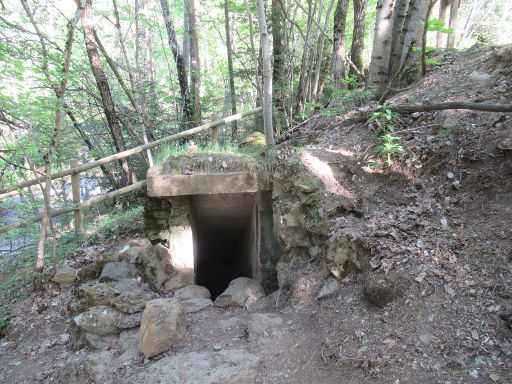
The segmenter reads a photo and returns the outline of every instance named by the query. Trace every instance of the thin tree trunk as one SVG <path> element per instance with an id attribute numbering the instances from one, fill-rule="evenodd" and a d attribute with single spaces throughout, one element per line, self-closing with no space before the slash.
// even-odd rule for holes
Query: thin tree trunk
<path id="1" fill-rule="evenodd" d="M 284 114 L 284 103 L 286 88 L 284 83 L 285 77 L 285 59 L 287 50 L 283 40 L 285 29 L 285 20 L 284 13 L 286 12 L 285 3 L 283 0 L 272 0 L 272 11 L 271 15 L 273 52 L 274 59 L 273 72 L 273 98 L 275 107 L 279 114 Z M 275 118 L 280 119 L 279 115 Z"/>
<path id="2" fill-rule="evenodd" d="M 119 126 L 119 122 L 116 113 L 109 84 L 101 62 L 99 54 L 94 41 L 94 29 L 92 26 L 92 0 L 86 0 L 82 10 L 81 19 L 86 48 L 90 64 L 98 89 L 100 93 L 103 111 L 107 120 L 107 124 L 113 139 L 116 151 L 120 152 L 126 149 L 124 141 Z M 132 182 L 136 181 L 135 173 L 126 158 L 120 161 L 124 176 L 122 180 L 122 185 L 125 186 Z"/>
<path id="3" fill-rule="evenodd" d="M 325 33 L 328 29 L 329 24 L 330 20 L 330 16 L 334 5 L 334 0 L 331 0 L 326 14 L 324 23 L 323 28 L 321 32 L 320 39 L 317 49 L 317 56 L 315 68 L 315 75 L 313 83 L 312 92 L 313 97 L 315 102 L 319 99 L 318 95 L 320 86 L 320 79 L 322 71 L 325 67 L 325 65 L 322 65 L 325 55 L 324 56 L 326 35 Z M 319 93 L 323 92 L 323 86 L 321 92 Z M 326 59 L 330 61 L 330 58 Z"/>
<path id="4" fill-rule="evenodd" d="M 263 103 L 264 129 L 267 146 L 274 146 L 274 135 L 272 121 L 272 77 L 271 56 L 271 52 L 266 20 L 264 4 L 264 0 L 256 0 L 260 33 L 260 44 L 262 52 L 263 72 Z"/>
<path id="5" fill-rule="evenodd" d="M 233 70 L 232 53 L 232 44 L 231 35 L 230 20 L 228 4 L 228 0 L 224 0 L 225 29 L 226 33 L 226 43 L 228 66 L 229 86 L 230 90 L 230 94 L 231 114 L 236 114 L 237 112 L 236 100 L 234 78 Z M 236 144 L 238 140 L 238 126 L 235 120 L 231 125 L 231 140 L 232 144 Z"/>
<path id="6" fill-rule="evenodd" d="M 200 126 L 202 121 L 201 114 L 200 89 L 200 80 L 201 76 L 199 48 L 196 24 L 196 0 L 188 0 L 189 27 L 190 41 L 190 67 L 191 89 L 192 90 L 191 94 L 194 110 L 195 124 Z"/>
<path id="7" fill-rule="evenodd" d="M 430 3 L 428 7 L 426 18 L 426 20 L 423 26 L 422 38 L 421 43 L 422 44 L 421 49 L 421 74 L 423 78 L 426 74 L 427 69 L 426 68 L 426 57 L 427 37 L 427 33 L 428 29 L 427 20 L 429 19 L 432 9 L 437 1 L 438 0 L 430 0 Z"/>
<path id="8" fill-rule="evenodd" d="M 402 63 L 405 59 L 411 46 L 419 47 L 421 43 L 421 39 L 426 22 L 430 3 L 430 0 L 412 0 L 410 4 L 406 21 L 403 33 L 404 37 L 403 45 L 401 50 L 400 63 Z"/>
<path id="9" fill-rule="evenodd" d="M 446 24 L 446 15 L 449 2 L 449 0 L 440 0 L 439 15 L 439 19 L 441 22 Z M 436 43 L 436 47 L 439 48 L 446 48 L 447 44 L 447 34 L 440 31 L 438 31 L 437 34 Z"/>
<path id="10" fill-rule="evenodd" d="M 259 62 L 258 55 L 255 48 L 254 39 L 253 17 L 249 6 L 247 0 L 243 0 L 246 7 L 248 15 L 249 29 L 250 39 L 250 43 L 252 58 L 254 65 L 254 70 L 256 89 L 256 106 L 260 106 L 262 101 L 262 92 L 260 79 L 260 75 Z M 274 69 L 276 64 L 276 58 L 274 58 Z"/>
<path id="11" fill-rule="evenodd" d="M 178 79 L 180 87 L 180 92 L 182 100 L 182 111 L 184 119 L 183 128 L 188 128 L 194 119 L 193 108 L 190 98 L 187 73 L 183 56 L 179 50 L 173 21 L 170 15 L 168 0 L 160 0 L 163 15 L 168 35 L 168 43 L 176 63 Z"/>
<path id="12" fill-rule="evenodd" d="M 61 70 L 62 78 L 58 87 L 53 85 L 56 96 L 55 115 L 54 130 L 48 150 L 43 156 L 45 167 L 45 184 L 43 192 L 45 206 L 38 244 L 34 276 L 33 281 L 33 290 L 40 290 L 42 287 L 42 273 L 44 269 L 45 246 L 48 228 L 50 228 L 52 234 L 53 264 L 56 265 L 56 233 L 51 221 L 51 176 L 52 158 L 56 151 L 60 139 L 64 104 L 64 96 L 67 86 L 71 57 L 74 33 L 75 28 L 81 15 L 80 2 L 73 19 L 68 22 L 63 65 Z M 54 83 L 48 68 L 48 61 L 49 55 L 43 35 L 36 23 L 32 13 L 26 0 L 21 0 L 22 5 L 28 16 L 39 38 L 44 58 L 43 70 L 50 84 Z"/>
<path id="13" fill-rule="evenodd" d="M 452 0 L 450 7 L 450 13 L 449 28 L 453 30 L 453 33 L 449 34 L 448 39 L 447 47 L 450 48 L 454 48 L 455 46 L 457 32 L 458 22 L 458 12 L 461 2 L 461 0 Z"/>
<path id="14" fill-rule="evenodd" d="M 341 82 L 345 77 L 347 68 L 345 48 L 345 35 L 346 19 L 348 8 L 348 0 L 338 0 L 338 1 L 334 16 L 333 45 L 333 57 L 332 61 L 333 71 L 333 84 L 335 88 L 341 88 L 342 84 Z"/>
<path id="15" fill-rule="evenodd" d="M 363 57 L 364 49 L 365 20 L 366 16 L 366 12 L 368 0 L 353 0 L 354 8 L 354 24 L 352 42 L 350 57 L 354 65 L 358 68 L 360 72 L 363 72 L 364 66 L 364 61 Z M 349 74 L 358 76 L 357 72 L 351 67 Z"/>

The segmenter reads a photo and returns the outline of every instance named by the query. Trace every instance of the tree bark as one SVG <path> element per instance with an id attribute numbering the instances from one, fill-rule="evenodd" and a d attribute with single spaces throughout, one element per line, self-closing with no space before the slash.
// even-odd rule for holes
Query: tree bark
<path id="1" fill-rule="evenodd" d="M 233 68 L 232 53 L 232 45 L 231 34 L 230 19 L 228 3 L 228 0 L 224 0 L 225 31 L 226 33 L 226 44 L 227 54 L 229 83 L 230 93 L 230 97 L 231 113 L 236 115 L 237 111 L 235 88 Z M 231 125 L 231 143 L 235 145 L 238 141 L 238 125 L 235 120 Z"/>
<path id="2" fill-rule="evenodd" d="M 200 88 L 200 80 L 201 76 L 199 48 L 196 23 L 196 0 L 188 0 L 189 27 L 190 41 L 190 65 L 191 91 L 191 96 L 194 109 L 194 119 L 195 125 L 201 125 L 202 118 L 201 117 Z"/>
<path id="3" fill-rule="evenodd" d="M 449 0 L 440 0 L 439 15 L 439 20 L 447 25 L 446 24 L 446 15 L 449 2 Z M 447 34 L 440 31 L 437 32 L 436 41 L 436 47 L 439 48 L 446 48 L 448 39 L 447 38 Z"/>
<path id="4" fill-rule="evenodd" d="M 265 137 L 267 146 L 274 146 L 274 135 L 272 121 L 272 77 L 271 56 L 271 52 L 266 20 L 264 4 L 264 0 L 256 0 L 260 33 L 260 44 L 262 52 L 263 72 L 263 104 L 264 126 Z"/>
<path id="5" fill-rule="evenodd" d="M 400 60 L 399 63 L 401 64 L 407 55 L 410 46 L 419 47 L 421 43 L 421 39 L 426 22 L 428 10 L 430 4 L 430 0 L 412 0 L 410 4 L 405 23 L 404 29 L 402 32 L 404 38 L 401 50 Z"/>
<path id="6" fill-rule="evenodd" d="M 363 56 L 364 50 L 365 19 L 368 0 L 353 0 L 354 8 L 354 24 L 352 42 L 350 57 L 355 66 L 359 69 L 360 72 L 363 72 L 364 64 Z M 351 67 L 349 74 L 359 76 L 355 70 Z"/>
<path id="7" fill-rule="evenodd" d="M 369 87 L 373 87 L 377 96 L 381 94 L 389 79 L 389 70 L 391 51 L 391 43 L 392 45 L 391 35 L 393 23 L 394 9 L 394 0 L 378 0 L 377 7 L 377 12 L 373 43 L 372 53 L 367 82 Z"/>
<path id="8" fill-rule="evenodd" d="M 404 28 L 411 0 L 396 0 L 391 35 L 391 51 L 389 59 L 388 74 L 388 78 L 392 77 L 397 71 L 401 64 L 400 59 L 402 54 L 402 50 L 404 42 Z"/>
<path id="9" fill-rule="evenodd" d="M 105 73 L 103 69 L 98 51 L 94 42 L 94 29 L 92 26 L 92 0 L 86 0 L 82 10 L 81 19 L 86 48 L 90 64 L 100 95 L 103 109 L 111 135 L 113 139 L 116 151 L 119 152 L 126 150 L 124 139 L 120 130 L 115 108 L 109 84 Z M 123 172 L 122 185 L 125 186 L 132 182 L 136 181 L 135 173 L 126 158 L 120 161 Z"/>
<path id="10" fill-rule="evenodd" d="M 348 8 L 348 0 L 338 0 L 334 16 L 333 45 L 333 57 L 332 61 L 333 71 L 333 84 L 335 88 L 341 88 L 342 86 L 341 80 L 345 78 L 347 70 L 346 54 L 345 49 L 345 35 L 346 19 Z"/>
<path id="11" fill-rule="evenodd" d="M 450 6 L 450 13 L 449 28 L 453 30 L 453 33 L 449 34 L 448 38 L 447 47 L 450 48 L 454 48 L 455 46 L 458 23 L 458 12 L 461 2 L 461 0 L 452 0 Z"/>
<path id="12" fill-rule="evenodd" d="M 168 0 L 160 0 L 163 15 L 168 35 L 168 43 L 174 58 L 177 67 L 179 86 L 180 84 L 180 90 L 182 106 L 183 120 L 183 128 L 185 129 L 190 126 L 194 119 L 193 108 L 190 97 L 188 81 L 184 58 L 180 50 L 177 42 L 174 24 L 170 15 Z"/>
<path id="13" fill-rule="evenodd" d="M 273 86 L 273 98 L 276 109 L 280 114 L 284 114 L 284 102 L 286 89 L 284 84 L 285 76 L 285 59 L 287 51 L 287 48 L 284 44 L 284 35 L 285 21 L 284 12 L 286 12 L 285 3 L 283 0 L 272 0 L 272 13 L 271 13 L 273 52 L 274 61 L 272 78 Z M 275 117 L 280 119 L 279 115 Z"/>

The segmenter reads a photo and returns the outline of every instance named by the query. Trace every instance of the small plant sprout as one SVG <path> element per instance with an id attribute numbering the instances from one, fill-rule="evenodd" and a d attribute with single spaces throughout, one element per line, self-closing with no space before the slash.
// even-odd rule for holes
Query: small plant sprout
<path id="1" fill-rule="evenodd" d="M 376 152 L 380 155 L 385 158 L 385 163 L 389 168 L 393 163 L 393 159 L 400 158 L 405 154 L 405 150 L 402 144 L 400 144 L 400 138 L 389 133 L 378 137 L 381 142 L 376 148 Z"/>

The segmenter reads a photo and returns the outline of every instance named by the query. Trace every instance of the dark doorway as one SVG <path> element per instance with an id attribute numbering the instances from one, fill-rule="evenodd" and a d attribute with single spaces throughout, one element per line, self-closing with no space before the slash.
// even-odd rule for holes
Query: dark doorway
<path id="1" fill-rule="evenodd" d="M 190 197 L 192 216 L 192 225 L 194 240 L 194 256 L 196 284 L 208 287 L 214 299 L 224 291 L 232 280 L 238 277 L 255 277 L 258 264 L 257 237 L 257 211 L 255 193 L 238 193 L 236 194 L 198 195 Z"/>

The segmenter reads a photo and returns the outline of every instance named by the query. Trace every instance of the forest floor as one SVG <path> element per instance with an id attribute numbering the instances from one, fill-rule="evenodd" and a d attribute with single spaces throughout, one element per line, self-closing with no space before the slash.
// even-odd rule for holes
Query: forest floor
<path id="1" fill-rule="evenodd" d="M 282 317 L 285 325 L 278 336 L 258 342 L 249 341 L 242 323 L 251 311 L 210 307 L 187 316 L 187 337 L 163 356 L 179 352 L 245 349 L 260 357 L 256 383 L 512 383 L 512 331 L 498 315 L 512 304 L 512 115 L 456 110 L 403 115 L 396 126 L 407 152 L 405 161 L 389 169 L 375 168 L 376 155 L 373 150 L 378 141 L 367 123 L 343 126 L 344 117 L 313 116 L 296 134 L 306 145 L 305 149 L 336 169 L 337 182 L 361 199 L 359 215 L 340 214 L 332 224 L 332 233 L 348 228 L 358 228 L 372 254 L 371 271 L 351 275 L 342 279 L 336 292 L 322 299 L 276 307 L 268 299 L 251 312 L 273 312 Z M 74 355 L 87 352 L 69 350 L 65 306 L 71 292 L 48 283 L 43 292 L 33 294 L 13 308 L 10 329 L 0 344 L 0 383 L 51 382 L 57 369 Z M 512 100 L 512 46 L 475 49 L 463 52 L 447 51 L 436 55 L 441 64 L 407 90 L 390 98 L 389 103 L 433 103 L 445 101 L 473 101 L 510 104 Z M 365 299 L 363 286 L 369 275 L 385 270 L 397 272 L 408 279 L 408 287 L 404 296 L 382 308 L 374 306 Z M 139 358 L 112 371 L 108 382 L 124 382 L 134 372 L 142 370 L 148 362 Z M 118 240 L 87 248 L 74 260 L 75 264 L 120 245 Z M 309 275 L 306 266 L 301 274 Z"/>

